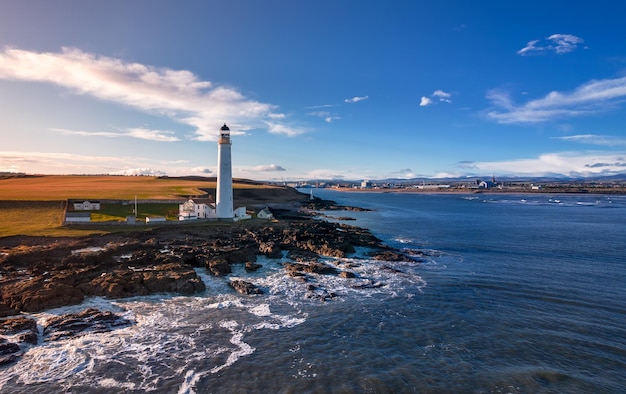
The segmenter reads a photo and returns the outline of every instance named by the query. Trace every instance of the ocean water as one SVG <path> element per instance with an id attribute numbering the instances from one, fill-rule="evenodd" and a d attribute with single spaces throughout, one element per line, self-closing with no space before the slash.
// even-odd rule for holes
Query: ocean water
<path id="1" fill-rule="evenodd" d="M 325 212 L 329 216 L 349 216 L 357 219 L 348 223 L 367 228 L 390 245 L 419 254 L 420 263 L 375 262 L 367 259 L 365 249 L 348 259 L 327 262 L 358 275 L 353 279 L 312 275 L 313 292 L 302 282 L 285 276 L 277 260 L 261 260 L 262 270 L 251 275 L 238 267 L 230 278 L 216 278 L 199 269 L 208 291 L 191 297 L 155 296 L 113 301 L 95 298 L 80 305 L 33 315 L 41 324 L 52 315 L 83 310 L 87 305 L 114 311 L 136 322 L 129 328 L 34 346 L 16 363 L 0 368 L 0 393 L 74 392 L 87 393 L 127 392 L 202 393 L 412 393 L 622 393 L 626 387 L 626 196 L 576 195 L 508 195 L 496 194 L 440 195 L 352 192 L 314 190 L 314 195 L 374 210 L 369 212 Z M 226 284 L 233 277 L 245 278 L 263 288 L 264 296 L 239 296 Z M 317 296 L 332 293 L 337 296 L 322 303 Z"/>

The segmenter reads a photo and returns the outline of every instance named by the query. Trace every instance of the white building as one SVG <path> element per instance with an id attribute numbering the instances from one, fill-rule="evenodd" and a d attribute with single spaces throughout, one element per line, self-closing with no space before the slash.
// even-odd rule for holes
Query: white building
<path id="1" fill-rule="evenodd" d="M 263 219 L 271 220 L 274 218 L 272 213 L 267 206 L 258 212 L 257 215 L 258 218 Z"/>
<path id="2" fill-rule="evenodd" d="M 100 202 L 94 201 L 96 202 L 84 201 L 82 202 L 74 202 L 73 205 L 75 211 L 97 210 L 100 210 L 101 207 Z"/>
<path id="3" fill-rule="evenodd" d="M 218 219 L 216 206 L 211 199 L 205 198 L 191 198 L 187 201 L 179 205 L 179 221 L 195 220 L 202 219 Z M 252 218 L 248 215 L 245 207 L 240 207 L 232 211 L 233 215 L 230 219 L 234 221 L 242 220 Z"/>
<path id="4" fill-rule="evenodd" d="M 156 216 L 152 217 L 146 217 L 146 219 L 145 223 L 148 224 L 157 223 L 161 223 L 166 222 L 166 218 L 162 216 Z"/>
<path id="5" fill-rule="evenodd" d="M 87 223 L 91 221 L 91 214 L 88 212 L 67 212 L 65 216 L 65 222 L 66 224 L 75 223 Z"/>
<path id="6" fill-rule="evenodd" d="M 199 198 L 193 199 L 191 198 L 183 204 L 179 204 L 179 214 L 178 216 L 180 221 L 188 220 L 207 219 L 216 219 L 217 217 L 215 204 L 213 203 L 211 199 L 205 198 Z"/>
<path id="7" fill-rule="evenodd" d="M 251 215 L 247 214 L 247 212 L 246 207 L 238 207 L 238 208 L 234 210 L 234 215 L 233 220 L 236 221 L 248 219 L 251 219 Z"/>

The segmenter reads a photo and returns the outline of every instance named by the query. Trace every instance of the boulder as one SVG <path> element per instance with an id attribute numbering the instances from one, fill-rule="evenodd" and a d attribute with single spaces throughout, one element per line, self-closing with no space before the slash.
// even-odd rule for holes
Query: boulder
<path id="1" fill-rule="evenodd" d="M 213 275 L 222 276 L 228 274 L 232 272 L 230 265 L 225 259 L 215 259 L 207 260 L 206 266 Z"/>
<path id="2" fill-rule="evenodd" d="M 0 302 L 0 317 L 4 317 L 18 315 L 19 311 L 15 309 L 12 308 L 4 302 Z"/>
<path id="3" fill-rule="evenodd" d="M 38 344 L 38 330 L 36 321 L 32 319 L 20 316 L 21 317 L 10 318 L 0 321 L 0 365 L 6 364 L 15 361 L 24 354 L 21 344 L 25 343 L 33 345 Z M 10 342 L 4 337 L 5 335 L 14 337 L 17 342 Z"/>
<path id="4" fill-rule="evenodd" d="M 230 285 L 238 292 L 245 295 L 256 294 L 263 294 L 263 291 L 251 283 L 243 280 L 231 280 Z"/>
<path id="5" fill-rule="evenodd" d="M 16 360 L 23 354 L 21 347 L 17 344 L 12 342 L 8 342 L 3 337 L 0 343 L 0 365 L 7 364 Z"/>
<path id="6" fill-rule="evenodd" d="M 270 258 L 282 258 L 282 250 L 280 247 L 280 245 L 272 241 L 266 242 L 259 242 L 258 252 L 261 254 L 266 256 Z"/>
<path id="7" fill-rule="evenodd" d="M 112 330 L 130 326 L 132 322 L 109 311 L 101 311 L 94 308 L 90 308 L 76 314 L 67 314 L 51 318 L 46 323 L 44 329 L 44 340 L 48 342 L 70 337 L 74 337 L 91 333 L 99 333 L 112 331 Z"/>
<path id="8" fill-rule="evenodd" d="M 317 262 L 301 263 L 291 263 L 287 262 L 282 264 L 288 273 L 290 272 L 311 273 L 328 275 L 329 274 L 336 274 L 338 273 L 337 269 L 331 266 L 321 263 Z"/>
<path id="9" fill-rule="evenodd" d="M 252 272 L 257 271 L 260 267 L 261 269 L 262 265 L 252 262 L 246 262 L 245 266 L 245 270 L 248 272 Z"/>
<path id="10" fill-rule="evenodd" d="M 397 262 L 415 262 L 415 260 L 405 255 L 405 254 L 390 250 L 385 250 L 379 251 L 373 253 L 372 257 L 376 260 L 382 261 Z"/>

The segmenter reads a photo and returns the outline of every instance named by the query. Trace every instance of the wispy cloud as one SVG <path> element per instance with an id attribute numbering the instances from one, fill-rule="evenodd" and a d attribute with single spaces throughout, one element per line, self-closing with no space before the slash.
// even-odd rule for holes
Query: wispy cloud
<path id="1" fill-rule="evenodd" d="M 573 91 L 564 93 L 553 91 L 543 98 L 532 100 L 517 106 L 511 99 L 508 93 L 501 90 L 495 89 L 488 92 L 487 97 L 498 108 L 487 112 L 487 117 L 499 123 L 508 124 L 538 123 L 563 118 L 575 117 L 607 110 L 619 105 L 626 97 L 626 77 L 616 79 L 594 80 L 580 86 Z"/>
<path id="2" fill-rule="evenodd" d="M 94 132 L 79 130 L 72 130 L 57 128 L 52 128 L 49 130 L 68 135 L 75 135 L 89 137 L 95 137 L 95 136 L 111 138 L 128 137 L 161 142 L 172 142 L 179 141 L 179 138 L 175 137 L 171 131 L 153 130 L 141 127 L 136 128 L 131 128 L 118 132 Z"/>
<path id="3" fill-rule="evenodd" d="M 168 175 L 162 171 L 149 168 L 131 168 L 122 170 L 109 173 L 112 175 L 140 176 L 163 176 Z"/>
<path id="4" fill-rule="evenodd" d="M 308 115 L 322 118 L 328 123 L 341 119 L 341 117 L 332 113 L 328 111 L 312 111 L 314 112 L 309 112 Z"/>
<path id="5" fill-rule="evenodd" d="M 61 153 L 59 152 L 31 152 L 9 151 L 0 151 L 0 165 L 14 168 L 18 171 L 28 173 L 39 173 L 39 169 L 45 168 L 47 174 L 69 174 L 80 173 L 87 174 L 108 173 L 131 167 L 138 164 L 142 165 L 147 164 L 147 160 L 137 157 L 127 157 L 101 156 Z"/>
<path id="6" fill-rule="evenodd" d="M 0 52 L 0 79 L 50 83 L 61 86 L 78 95 L 88 95 L 109 101 L 124 104 L 142 111 L 167 117 L 179 123 L 193 127 L 197 140 L 216 140 L 218 126 L 226 121 L 233 126 L 233 135 L 238 131 L 261 127 L 267 119 L 275 120 L 284 118 L 284 115 L 275 113 L 276 106 L 249 99 L 234 89 L 223 86 L 216 86 L 211 82 L 201 80 L 191 72 L 186 70 L 175 70 L 136 63 L 129 63 L 119 59 L 95 55 L 71 48 L 63 48 L 61 52 L 37 52 L 4 47 Z M 145 131 L 136 130 L 136 136 L 145 135 Z"/>
<path id="7" fill-rule="evenodd" d="M 213 173 L 213 172 L 210 168 L 204 167 L 195 167 L 190 169 L 189 173 L 192 174 L 209 175 Z"/>
<path id="8" fill-rule="evenodd" d="M 294 127 L 280 123 L 265 121 L 269 132 L 273 134 L 281 134 L 286 135 L 291 137 L 307 133 L 309 130 L 305 128 L 299 127 Z"/>
<path id="9" fill-rule="evenodd" d="M 575 135 L 559 137 L 552 138 L 555 139 L 574 142 L 593 145 L 606 146 L 612 147 L 619 146 L 626 146 L 626 138 L 620 137 L 600 135 L 588 134 L 582 135 Z"/>
<path id="10" fill-rule="evenodd" d="M 366 100 L 370 97 L 368 96 L 356 96 L 356 97 L 345 99 L 344 102 L 349 103 L 354 103 Z"/>
<path id="11" fill-rule="evenodd" d="M 525 47 L 516 52 L 524 57 L 526 55 L 550 52 L 554 52 L 558 54 L 562 54 L 574 51 L 578 46 L 584 42 L 582 38 L 569 34 L 553 34 L 545 39 L 545 41 L 537 40 L 530 40 Z"/>
<path id="12" fill-rule="evenodd" d="M 441 90 L 436 90 L 437 91 L 433 92 L 433 95 L 431 96 L 438 97 L 441 102 L 444 102 L 451 103 L 451 94 Z"/>
<path id="13" fill-rule="evenodd" d="M 435 103 L 434 99 L 440 102 L 444 102 L 449 103 L 453 102 L 451 101 L 452 94 L 439 89 L 433 92 L 429 97 L 425 96 L 422 96 L 420 102 L 419 106 L 427 106 Z"/>
<path id="14" fill-rule="evenodd" d="M 287 170 L 283 167 L 275 164 L 271 164 L 267 165 L 262 165 L 256 166 L 251 169 L 251 171 L 258 172 L 282 172 Z"/>
<path id="15" fill-rule="evenodd" d="M 485 174 L 531 176 L 559 175 L 570 176 L 610 175 L 623 173 L 626 162 L 626 155 L 622 153 L 573 152 L 544 153 L 535 158 L 520 159 L 505 161 L 483 162 L 465 162 L 459 163 L 459 167 L 468 170 L 475 174 Z"/>

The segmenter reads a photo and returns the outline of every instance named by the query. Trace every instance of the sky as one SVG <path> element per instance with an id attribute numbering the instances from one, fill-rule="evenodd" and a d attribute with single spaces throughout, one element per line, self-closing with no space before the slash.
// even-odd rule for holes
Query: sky
<path id="1" fill-rule="evenodd" d="M 325 179 L 359 180 L 499 176 L 588 176 L 626 174 L 626 1 L 451 1 L 441 0 L 373 1 L 323 0 L 135 1 L 0 0 L 0 172 L 47 174 L 216 175 L 218 131 L 225 122 L 231 128 L 233 177 L 277 181 Z"/>

